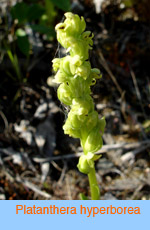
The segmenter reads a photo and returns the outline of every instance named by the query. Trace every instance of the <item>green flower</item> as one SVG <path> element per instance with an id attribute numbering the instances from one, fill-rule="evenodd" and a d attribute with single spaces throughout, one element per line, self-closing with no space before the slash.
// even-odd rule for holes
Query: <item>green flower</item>
<path id="1" fill-rule="evenodd" d="M 75 38 L 81 35 L 81 34 L 85 29 L 85 27 L 86 25 L 83 17 L 82 16 L 80 20 L 80 17 L 77 15 L 73 14 L 70 12 L 69 12 L 65 14 L 66 20 L 65 19 L 64 23 L 59 23 L 55 28 L 57 32 L 57 39 L 64 48 L 68 48 L 73 44 L 71 43 L 76 43 L 75 40 Z"/>
<path id="2" fill-rule="evenodd" d="M 85 122 L 87 119 L 87 117 L 83 115 L 79 115 L 75 112 L 71 110 L 68 115 L 68 118 L 73 128 L 77 129 L 81 129 L 81 128 L 85 123 Z"/>
<path id="3" fill-rule="evenodd" d="M 76 138 L 80 138 L 81 136 L 81 134 L 80 129 L 74 128 L 72 125 L 70 120 L 68 119 L 67 119 L 63 127 L 64 131 L 64 133 L 69 135 L 70 136 Z"/>
<path id="4" fill-rule="evenodd" d="M 56 58 L 52 60 L 53 65 L 53 69 L 55 72 L 60 68 L 60 64 L 61 60 L 60 58 Z"/>
<path id="5" fill-rule="evenodd" d="M 102 146 L 103 145 L 102 138 L 100 134 L 100 132 L 99 127 L 95 127 L 89 134 L 84 144 L 84 148 L 83 146 L 85 154 L 89 153 L 87 152 L 91 152 L 93 153 L 98 151 Z"/>
<path id="6" fill-rule="evenodd" d="M 84 173 L 85 174 L 89 174 L 92 168 L 93 170 L 94 166 L 94 161 L 98 160 L 101 156 L 102 155 L 94 155 L 94 154 L 90 152 L 86 155 L 82 155 L 79 159 L 78 165 L 77 166 L 80 172 Z"/>
<path id="7" fill-rule="evenodd" d="M 67 105 L 71 105 L 72 103 L 73 98 L 71 89 L 70 88 L 66 83 L 62 83 L 59 87 L 57 91 L 57 93 L 59 100 L 63 102 L 63 103 Z"/>
<path id="8" fill-rule="evenodd" d="M 86 155 L 82 155 L 79 159 L 79 162 L 77 166 L 80 172 L 85 173 L 83 174 L 87 174 L 91 172 L 90 171 L 93 167 L 94 169 L 94 161 L 92 159 L 93 156 L 90 154 Z"/>
<path id="9" fill-rule="evenodd" d="M 79 76 L 83 77 L 84 80 L 86 80 L 89 76 L 91 72 L 91 66 L 89 61 L 86 61 L 76 69 L 75 74 Z"/>

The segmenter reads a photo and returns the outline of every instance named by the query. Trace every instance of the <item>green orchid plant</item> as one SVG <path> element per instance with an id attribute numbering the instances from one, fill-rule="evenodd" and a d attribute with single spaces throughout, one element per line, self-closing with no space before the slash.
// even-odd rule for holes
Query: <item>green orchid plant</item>
<path id="1" fill-rule="evenodd" d="M 59 100 L 70 108 L 67 119 L 63 127 L 64 133 L 72 137 L 80 139 L 81 145 L 83 149 L 84 154 L 80 158 L 77 166 L 80 172 L 88 175 L 91 193 L 91 198 L 94 200 L 100 200 L 100 192 L 98 184 L 96 179 L 95 166 L 95 161 L 101 157 L 95 154 L 103 145 L 102 139 L 102 135 L 104 131 L 105 125 L 105 117 L 99 119 L 98 114 L 94 109 L 94 105 L 93 100 L 91 96 L 91 92 L 90 87 L 96 83 L 96 79 L 100 79 L 101 77 L 100 70 L 96 68 L 92 68 L 89 59 L 89 50 L 92 49 L 93 41 L 92 39 L 94 35 L 89 31 L 85 31 L 86 25 L 84 18 L 70 12 L 65 13 L 66 18 L 63 23 L 57 24 L 55 28 L 57 33 L 57 39 L 60 44 L 66 49 L 66 56 L 61 58 L 56 58 L 52 61 L 53 63 L 53 69 L 56 73 L 54 80 L 54 82 L 59 84 L 58 88 L 57 93 Z"/>

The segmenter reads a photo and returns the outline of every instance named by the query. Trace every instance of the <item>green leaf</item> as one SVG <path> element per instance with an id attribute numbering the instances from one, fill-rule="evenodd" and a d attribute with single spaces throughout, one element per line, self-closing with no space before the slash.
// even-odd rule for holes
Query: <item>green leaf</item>
<path id="1" fill-rule="evenodd" d="M 82 193 L 79 194 L 81 200 L 90 200 Z"/>
<path id="2" fill-rule="evenodd" d="M 7 53 L 9 58 L 11 62 L 15 72 L 18 79 L 19 80 L 21 80 L 22 76 L 20 69 L 20 68 L 17 56 L 16 54 L 13 55 L 11 51 L 8 47 L 6 47 Z M 9 72 L 7 72 L 9 75 L 10 76 Z"/>
<path id="3" fill-rule="evenodd" d="M 102 155 L 97 155 L 95 153 L 92 159 L 94 161 L 95 161 L 102 157 Z"/>
<path id="4" fill-rule="evenodd" d="M 29 8 L 27 13 L 27 17 L 28 21 L 30 21 L 38 19 L 45 13 L 45 11 L 44 7 L 43 7 L 39 4 L 32 4 Z"/>
<path id="5" fill-rule="evenodd" d="M 13 18 L 14 19 L 18 19 L 19 24 L 20 23 L 23 23 L 27 21 L 30 21 L 38 19 L 45 13 L 45 8 L 43 7 L 39 4 L 35 4 L 29 5 L 23 2 L 19 3 L 17 3 L 14 7 L 13 6 L 11 10 L 11 14 Z"/>
<path id="6" fill-rule="evenodd" d="M 50 27 L 43 25 L 30 25 L 31 29 L 42 34 L 45 34 L 51 36 L 55 36 L 55 30 L 51 27 Z"/>
<path id="7" fill-rule="evenodd" d="M 21 23 L 25 21 L 26 21 L 29 8 L 29 7 L 26 3 L 22 2 L 21 3 L 17 3 L 16 5 L 12 7 L 11 12 L 11 16 L 12 14 L 13 19 L 18 19 L 18 22 Z"/>
<path id="8" fill-rule="evenodd" d="M 51 0 L 52 3 L 57 7 L 62 10 L 66 12 L 70 10 L 70 0 Z"/>
<path id="9" fill-rule="evenodd" d="M 17 43 L 18 47 L 23 54 L 27 56 L 29 55 L 30 48 L 30 44 L 28 38 L 28 36 L 27 36 L 25 31 L 22 29 L 17 29 L 16 33 L 17 39 Z"/>

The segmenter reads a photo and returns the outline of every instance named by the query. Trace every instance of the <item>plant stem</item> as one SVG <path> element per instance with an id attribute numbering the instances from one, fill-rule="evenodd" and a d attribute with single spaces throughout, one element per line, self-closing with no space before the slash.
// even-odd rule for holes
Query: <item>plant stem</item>
<path id="1" fill-rule="evenodd" d="M 95 168 L 96 167 L 92 168 L 89 174 L 88 175 L 90 187 L 91 193 L 91 199 L 94 200 L 99 200 L 100 198 L 100 190 L 97 182 Z"/>

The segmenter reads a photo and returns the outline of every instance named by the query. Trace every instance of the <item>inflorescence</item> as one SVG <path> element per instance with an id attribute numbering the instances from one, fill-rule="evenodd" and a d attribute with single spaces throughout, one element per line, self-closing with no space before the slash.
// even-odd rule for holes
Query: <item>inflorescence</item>
<path id="1" fill-rule="evenodd" d="M 59 84 L 58 88 L 57 93 L 59 100 L 70 108 L 67 119 L 63 127 L 65 133 L 72 137 L 80 139 L 81 145 L 83 149 L 84 153 L 79 159 L 78 168 L 82 173 L 89 174 L 91 169 L 93 169 L 94 165 L 94 161 L 98 159 L 100 156 L 93 154 L 97 151 L 102 147 L 102 135 L 104 131 L 105 125 L 105 121 L 104 117 L 99 119 L 98 114 L 94 109 L 94 105 L 93 100 L 91 96 L 91 92 L 90 87 L 96 83 L 96 79 L 100 79 L 101 75 L 99 69 L 95 68 L 91 68 L 91 65 L 89 59 L 89 50 L 92 49 L 93 41 L 92 39 L 94 35 L 89 31 L 85 31 L 86 25 L 84 18 L 70 12 L 65 14 L 66 18 L 64 22 L 57 24 L 55 28 L 57 33 L 57 40 L 66 50 L 67 55 L 62 58 L 56 58 L 52 61 L 53 63 L 53 69 L 56 73 L 54 81 Z"/>

